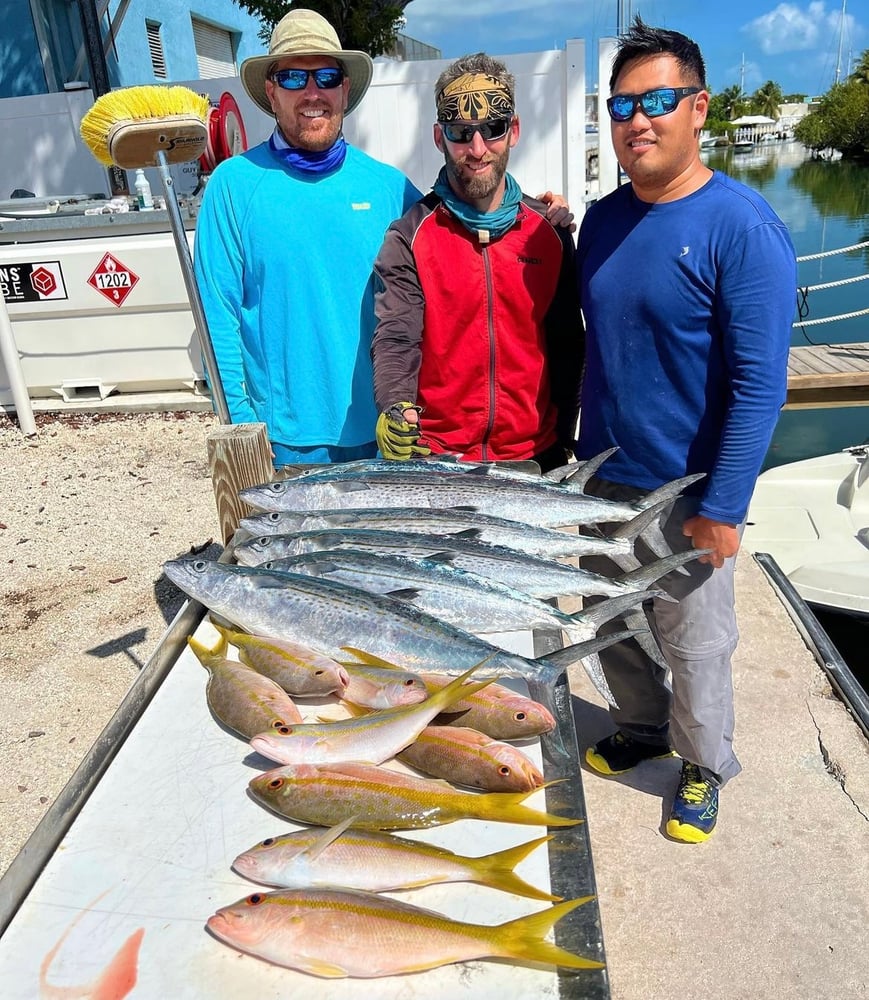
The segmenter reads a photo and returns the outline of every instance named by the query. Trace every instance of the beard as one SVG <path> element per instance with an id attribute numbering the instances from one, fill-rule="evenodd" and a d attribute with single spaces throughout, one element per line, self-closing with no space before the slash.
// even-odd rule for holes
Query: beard
<path id="1" fill-rule="evenodd" d="M 496 191 L 503 179 L 507 169 L 509 154 L 509 145 L 499 154 L 488 153 L 481 161 L 492 165 L 491 171 L 484 176 L 464 173 L 463 168 L 470 162 L 478 162 L 475 157 L 467 156 L 452 157 L 446 143 L 444 143 L 444 154 L 447 173 L 454 189 L 460 196 L 470 201 L 488 198 Z"/>

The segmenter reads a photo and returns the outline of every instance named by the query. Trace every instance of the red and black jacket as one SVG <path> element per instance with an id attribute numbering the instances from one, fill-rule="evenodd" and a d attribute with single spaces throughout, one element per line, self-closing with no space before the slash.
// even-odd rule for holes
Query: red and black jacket
<path id="1" fill-rule="evenodd" d="M 422 435 L 435 453 L 453 452 L 468 460 L 525 460 L 559 443 L 570 449 L 573 443 L 584 354 L 584 334 L 575 279 L 573 238 L 566 230 L 553 227 L 546 219 L 544 205 L 524 195 L 514 224 L 504 235 L 484 244 L 449 211 L 438 196 L 431 192 L 389 228 L 374 267 L 380 282 L 375 304 L 378 321 L 372 347 L 375 399 L 379 412 L 402 400 L 423 406 Z"/>

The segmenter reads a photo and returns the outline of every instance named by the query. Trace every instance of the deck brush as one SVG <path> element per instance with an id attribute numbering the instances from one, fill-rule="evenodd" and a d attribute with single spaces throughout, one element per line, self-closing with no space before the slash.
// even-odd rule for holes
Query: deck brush
<path id="1" fill-rule="evenodd" d="M 99 97 L 80 123 L 80 136 L 100 163 L 130 169 L 159 165 L 159 152 L 163 153 L 167 163 L 184 162 L 198 158 L 205 149 L 207 138 L 207 121 L 210 105 L 208 97 L 181 86 L 139 86 L 117 90 Z"/>

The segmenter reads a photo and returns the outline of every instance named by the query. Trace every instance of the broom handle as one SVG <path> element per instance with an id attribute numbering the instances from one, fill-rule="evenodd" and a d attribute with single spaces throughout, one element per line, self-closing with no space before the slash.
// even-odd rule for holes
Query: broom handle
<path id="1" fill-rule="evenodd" d="M 214 406 L 221 423 L 232 424 L 210 334 L 193 268 L 189 245 L 174 190 L 174 184 L 164 150 L 157 150 L 157 165 L 163 188 L 168 215 L 199 341 L 204 360 Z"/>

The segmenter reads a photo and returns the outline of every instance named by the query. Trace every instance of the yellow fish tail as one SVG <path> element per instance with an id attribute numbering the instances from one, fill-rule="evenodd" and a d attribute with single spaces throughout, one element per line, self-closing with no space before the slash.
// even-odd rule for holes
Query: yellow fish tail
<path id="1" fill-rule="evenodd" d="M 225 658 L 228 646 L 227 638 L 220 629 L 221 633 L 221 637 L 216 646 L 211 649 L 201 643 L 192 636 L 187 637 L 187 643 L 195 654 L 197 658 L 203 666 L 208 667 L 209 663 L 219 659 Z"/>
<path id="2" fill-rule="evenodd" d="M 583 821 L 540 811 L 526 806 L 522 803 L 532 792 L 498 792 L 486 793 L 477 797 L 479 804 L 481 818 L 521 824 L 557 827 L 573 826 Z"/>
<path id="3" fill-rule="evenodd" d="M 576 908 L 595 897 L 588 896 L 558 904 L 538 913 L 516 919 L 492 928 L 492 941 L 497 943 L 498 953 L 505 957 L 549 964 L 576 969 L 599 969 L 604 967 L 603 963 L 574 954 L 543 939 L 557 921 Z"/>
<path id="4" fill-rule="evenodd" d="M 477 875 L 476 881 L 487 886 L 528 898 L 552 901 L 559 901 L 562 897 L 552 895 L 536 888 L 514 873 L 514 868 L 537 848 L 552 839 L 552 835 L 547 835 L 496 853 L 491 854 L 475 859 L 474 867 Z"/>

